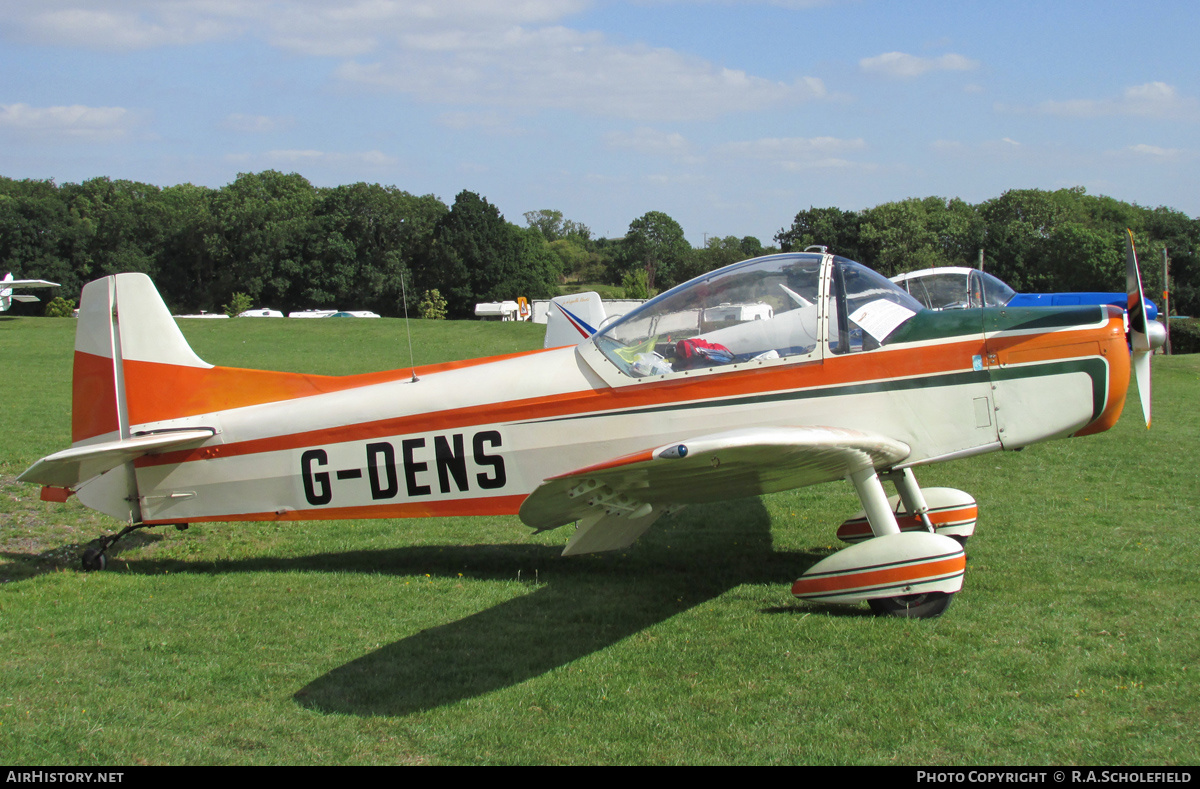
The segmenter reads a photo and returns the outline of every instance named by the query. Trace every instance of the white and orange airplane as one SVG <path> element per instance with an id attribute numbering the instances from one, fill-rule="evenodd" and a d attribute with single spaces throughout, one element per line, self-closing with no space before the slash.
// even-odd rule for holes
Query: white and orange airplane
<path id="1" fill-rule="evenodd" d="M 629 547 L 658 517 L 684 506 L 845 479 L 857 490 L 864 511 L 844 524 L 838 534 L 853 544 L 808 569 L 791 588 L 799 599 L 844 603 L 867 601 L 877 612 L 919 617 L 940 615 L 964 581 L 964 540 L 975 530 L 976 502 L 960 490 L 918 487 L 913 470 L 928 463 L 1107 430 L 1121 414 L 1130 377 L 1130 333 L 1137 368 L 1146 368 L 1158 333 L 1141 315 L 1106 306 L 930 312 L 885 278 L 853 261 L 816 249 L 749 260 L 705 275 L 656 297 L 574 346 L 390 372 L 334 377 L 213 367 L 193 354 L 147 276 L 123 273 L 91 282 L 83 290 L 74 357 L 72 447 L 39 460 L 19 479 L 43 485 L 43 499 L 64 501 L 72 492 L 86 505 L 130 524 L 119 533 L 98 539 L 82 556 L 85 569 L 104 568 L 106 549 L 132 529 L 213 521 L 295 520 L 515 514 L 538 531 L 576 523 L 564 555 Z M 1142 299 L 1131 244 L 1129 257 L 1131 304 Z M 888 499 L 882 481 L 894 483 L 900 495 Z"/>

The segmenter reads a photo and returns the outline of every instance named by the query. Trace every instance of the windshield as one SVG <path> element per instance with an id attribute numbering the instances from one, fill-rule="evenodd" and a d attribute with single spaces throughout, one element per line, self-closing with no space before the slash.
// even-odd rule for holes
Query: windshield
<path id="1" fill-rule="evenodd" d="M 905 275 L 901 285 L 928 309 L 942 310 L 1005 306 L 1016 294 L 1007 284 L 990 274 L 978 270 L 958 268 L 932 269 L 917 275 Z"/>
<path id="2" fill-rule="evenodd" d="M 779 255 L 749 260 L 706 274 L 656 297 L 599 332 L 595 337 L 596 347 L 625 374 L 638 377 L 725 366 L 730 364 L 815 355 L 826 335 L 835 346 L 841 326 L 852 339 L 843 350 L 861 350 L 863 330 L 878 343 L 907 318 L 921 309 L 921 305 L 881 275 L 843 258 L 832 258 L 834 270 L 839 273 L 838 305 L 820 308 L 823 255 L 806 253 Z M 821 332 L 823 319 L 829 331 Z"/>
<path id="3" fill-rule="evenodd" d="M 1001 280 L 990 274 L 983 272 L 972 272 L 972 306 L 997 307 L 1006 306 L 1015 295 L 1015 291 Z M 976 286 L 977 278 L 981 282 Z M 983 297 L 979 296 L 981 290 Z"/>

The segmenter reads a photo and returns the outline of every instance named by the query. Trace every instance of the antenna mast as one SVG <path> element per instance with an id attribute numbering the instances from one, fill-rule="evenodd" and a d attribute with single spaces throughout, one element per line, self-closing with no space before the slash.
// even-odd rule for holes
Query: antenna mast
<path id="1" fill-rule="evenodd" d="M 419 380 L 415 372 L 415 359 L 412 346 L 411 331 L 409 324 L 406 289 L 404 273 L 403 269 L 401 273 L 402 293 L 402 298 L 404 306 L 404 312 L 406 331 L 410 353 L 410 365 L 412 369 L 412 375 L 411 382 L 414 383 Z"/>

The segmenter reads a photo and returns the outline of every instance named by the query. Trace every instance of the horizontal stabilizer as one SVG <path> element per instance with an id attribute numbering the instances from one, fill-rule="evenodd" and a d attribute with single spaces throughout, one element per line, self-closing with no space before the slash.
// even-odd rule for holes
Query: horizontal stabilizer
<path id="1" fill-rule="evenodd" d="M 89 479 L 144 455 L 169 449 L 181 449 L 199 445 L 217 433 L 213 428 L 198 428 L 146 434 L 120 440 L 76 446 L 42 458 L 17 478 L 20 481 L 62 488 L 74 488 Z"/>

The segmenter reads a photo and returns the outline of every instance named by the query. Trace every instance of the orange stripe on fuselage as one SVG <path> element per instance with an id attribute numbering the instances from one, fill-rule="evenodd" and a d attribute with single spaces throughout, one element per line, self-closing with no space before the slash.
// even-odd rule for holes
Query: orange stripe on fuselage
<path id="1" fill-rule="evenodd" d="M 669 403 L 683 404 L 753 395 L 835 387 L 853 383 L 916 377 L 971 370 L 974 357 L 985 352 L 982 336 L 923 346 L 873 351 L 792 364 L 695 375 L 612 388 L 585 389 L 567 393 L 400 416 L 389 419 L 324 428 L 316 430 L 143 457 L 136 462 L 138 466 L 164 465 L 191 461 L 369 439 L 380 436 L 457 429 L 473 425 L 506 423 L 594 414 Z M 408 378 L 407 371 L 331 378 L 338 391 Z M 1047 358 L 1051 358 L 1054 346 L 1095 337 L 1096 328 L 1072 332 L 1057 332 L 1055 343 L 1046 343 Z M 429 373 L 448 368 L 418 368 L 418 374 Z M 480 365 L 508 357 L 474 361 Z"/>
<path id="2" fill-rule="evenodd" d="M 927 375 L 971 368 L 971 357 L 982 349 L 982 339 L 975 338 L 964 342 L 953 342 L 936 346 L 871 352 L 868 359 L 864 354 L 779 366 L 697 375 L 614 388 L 584 389 L 569 393 L 407 415 L 385 420 L 325 428 L 312 431 L 142 457 L 137 466 L 159 465 L 360 440 L 389 435 L 457 429 L 472 425 L 505 423 L 593 414 L 667 403 L 687 403 L 785 391 L 831 387 L 859 381 Z"/>
<path id="3" fill-rule="evenodd" d="M 458 361 L 407 369 L 345 376 L 329 376 L 223 367 L 200 368 L 130 360 L 124 362 L 128 410 L 131 424 L 144 424 L 269 403 L 285 401 L 357 388 L 452 370 L 465 368 L 545 352 L 541 349 L 493 357 Z"/>
<path id="4" fill-rule="evenodd" d="M 1124 317 L 1113 314 L 1119 310 L 1114 309 L 1109 324 L 1112 329 L 1112 336 L 1105 340 L 1101 340 L 1101 352 L 1108 363 L 1108 399 L 1102 414 L 1074 435 L 1081 436 L 1103 432 L 1114 426 L 1121 415 L 1126 400 L 1131 374 L 1131 358 L 1124 334 Z"/>
<path id="5" fill-rule="evenodd" d="M 154 525 L 196 522 L 273 521 L 344 520 L 399 518 L 451 517 L 485 515 L 516 515 L 526 496 L 522 494 L 506 496 L 471 498 L 452 500 L 398 503 L 358 506 L 321 508 L 302 510 L 289 510 L 282 512 L 266 512 L 149 520 L 144 521 L 144 525 Z"/>

